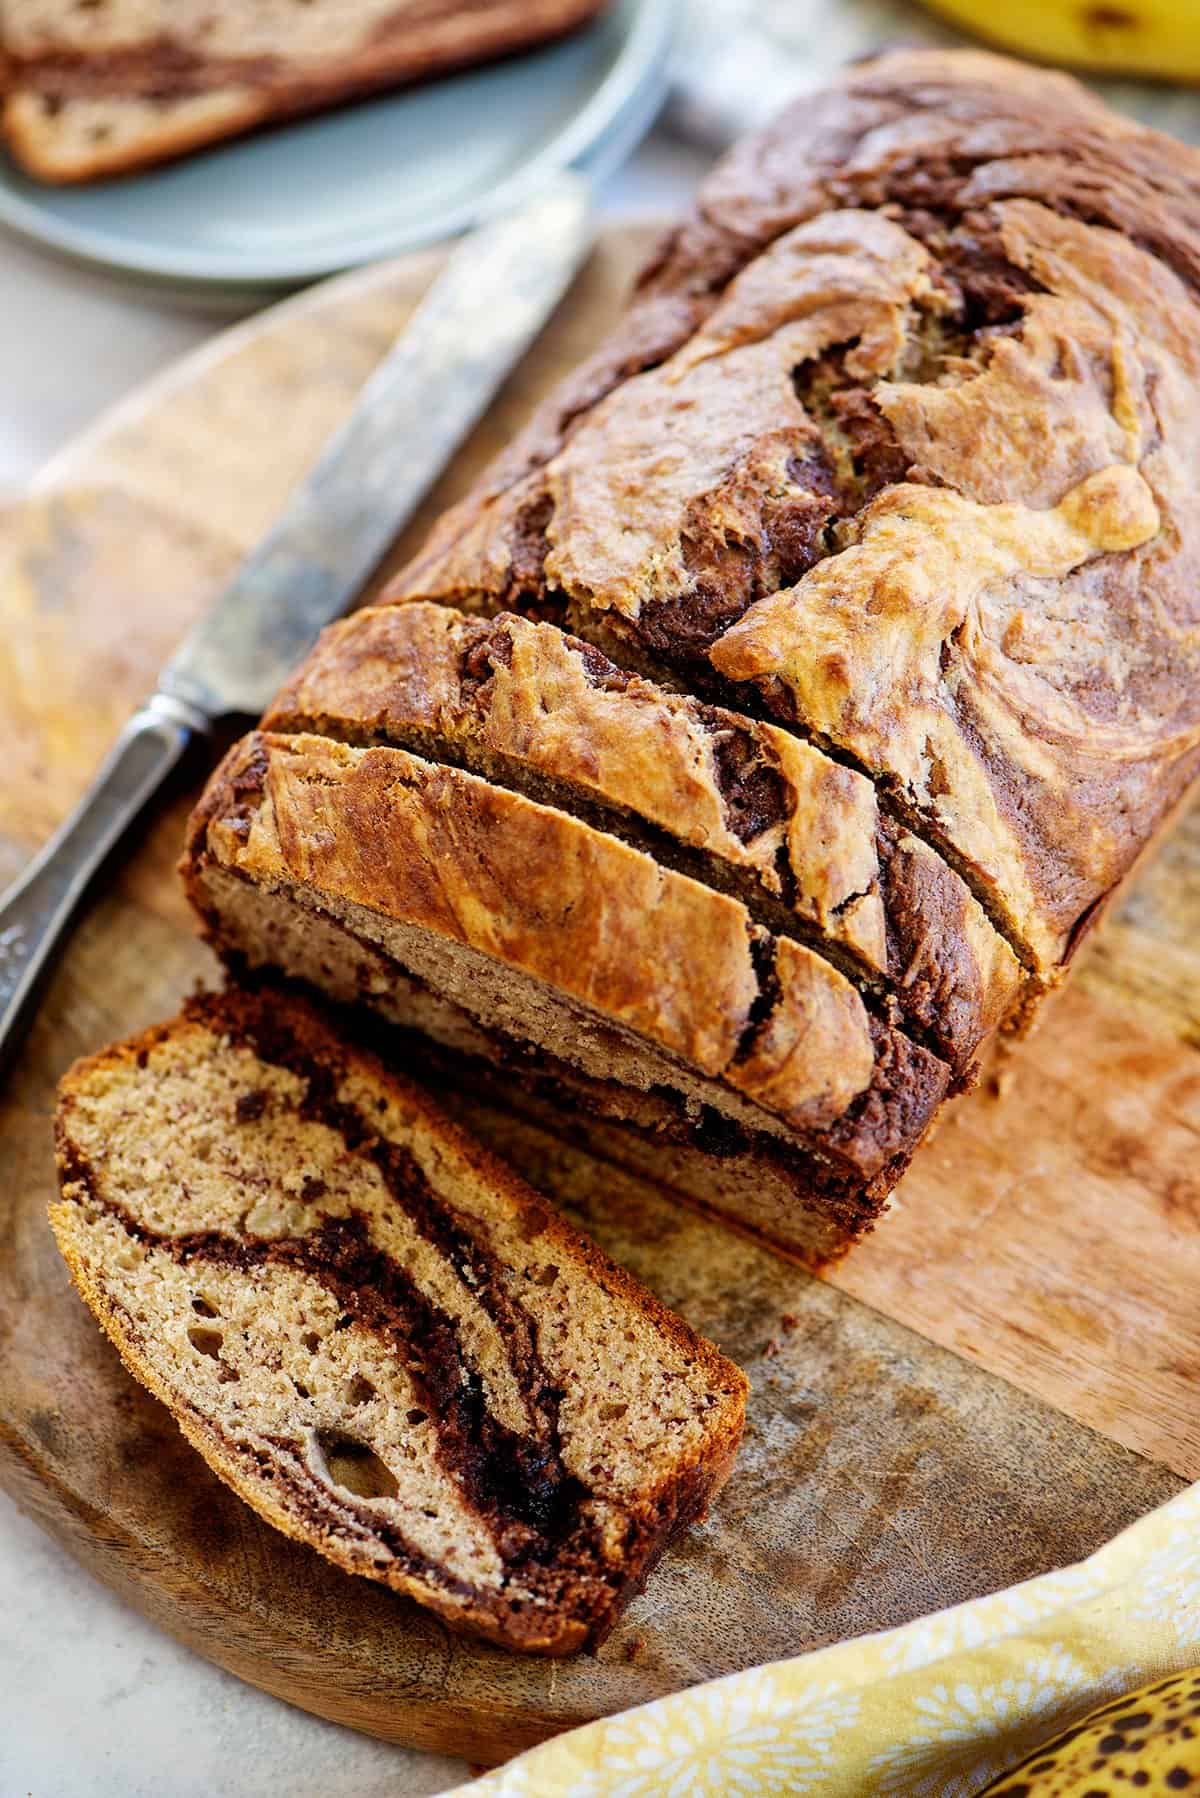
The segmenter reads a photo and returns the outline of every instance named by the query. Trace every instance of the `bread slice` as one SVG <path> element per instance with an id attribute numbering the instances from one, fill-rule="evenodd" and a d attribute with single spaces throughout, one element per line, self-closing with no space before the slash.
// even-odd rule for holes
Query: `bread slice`
<path id="1" fill-rule="evenodd" d="M 764 927 L 811 943 L 858 982 L 887 1000 L 891 1013 L 962 1075 L 984 1038 L 1018 1012 L 1024 991 L 1020 965 L 964 885 L 934 851 L 881 815 L 872 782 L 786 730 L 667 689 L 620 669 L 598 650 L 546 623 L 503 613 L 492 621 L 418 602 L 366 610 L 332 626 L 265 715 L 263 728 L 283 734 L 318 733 L 354 744 L 388 743 L 435 761 L 455 763 L 621 835 L 668 865 L 740 898 Z"/>
<path id="2" fill-rule="evenodd" d="M 408 1594 L 455 1626 L 525 1651 L 561 1655 L 601 1640 L 675 1532 L 700 1515 L 730 1470 L 741 1432 L 747 1384 L 739 1371 L 560 1219 L 510 1172 L 446 1121 L 429 1100 L 290 993 L 232 991 L 191 1001 L 181 1018 L 78 1064 L 62 1082 L 57 1131 L 62 1194 L 50 1218 L 75 1282 L 130 1368 L 167 1406 L 210 1466 L 267 1520 L 344 1567 Z"/>
<path id="3" fill-rule="evenodd" d="M 741 1122 L 699 1095 L 669 1084 L 626 1085 L 621 1058 L 605 1069 L 605 1047 L 625 1048 L 597 1019 L 558 1033 L 562 1055 L 478 1015 L 488 1009 L 472 990 L 471 970 L 487 965 L 461 951 L 468 977 L 456 983 L 457 998 L 436 989 L 375 942 L 352 931 L 340 919 L 300 902 L 296 890 L 269 890 L 209 864 L 194 879 L 192 897 L 207 907 L 207 930 L 229 968 L 244 982 L 257 983 L 279 970 L 347 1007 L 368 1007 L 384 1024 L 386 1058 L 414 1062 L 430 1082 L 453 1091 L 487 1089 L 494 1100 L 673 1188 L 694 1203 L 813 1266 L 835 1258 L 870 1228 L 899 1172 L 889 1163 L 873 1178 L 827 1159 L 793 1138 Z M 902 1049 L 877 1067 L 876 1116 L 890 1108 L 902 1129 L 906 1102 L 915 1089 L 916 1123 L 930 1101 L 910 1074 Z M 581 1038 L 594 1071 L 583 1071 L 571 1037 Z"/>
<path id="4" fill-rule="evenodd" d="M 395 1021 L 412 1023 L 408 995 L 435 995 L 494 1035 L 668 1107 L 693 1140 L 719 1143 L 722 1129 L 780 1142 L 798 1164 L 815 1161 L 813 1194 L 800 1185 L 795 1208 L 802 1212 L 829 1175 L 858 1194 L 852 1209 L 855 1235 L 876 1215 L 951 1082 L 947 1065 L 870 1013 L 859 990 L 814 951 L 755 926 L 743 906 L 573 817 L 468 774 L 390 747 L 356 748 L 318 736 L 289 737 L 259 732 L 235 746 L 213 779 L 194 820 L 184 873 L 213 945 L 235 968 L 276 967 L 347 999 L 366 957 L 362 995 Z M 434 1006 L 421 1005 L 422 1017 L 446 1040 Z M 324 951 L 315 954 L 315 926 L 328 925 Z"/>
<path id="5" fill-rule="evenodd" d="M 66 0 L 1 0 L 0 21 L 6 65 L 5 133 L 13 153 L 32 174 L 51 182 L 83 181 L 147 166 L 270 121 L 308 112 L 383 88 L 518 50 L 576 27 L 596 11 L 602 0 L 344 0 L 301 5 L 287 0 L 94 0 L 85 6 Z"/>

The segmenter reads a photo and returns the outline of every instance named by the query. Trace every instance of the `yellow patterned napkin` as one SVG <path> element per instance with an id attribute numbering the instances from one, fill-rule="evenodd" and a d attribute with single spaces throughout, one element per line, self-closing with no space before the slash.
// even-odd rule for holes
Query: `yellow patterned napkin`
<path id="1" fill-rule="evenodd" d="M 1083 1563 L 891 1630 L 717 1680 L 562 1735 L 459 1791 L 460 1798 L 799 1798 L 810 1792 L 826 1798 L 969 1798 L 1043 1740 L 1107 1699 L 1200 1659 L 1200 1483 L 1129 1528 Z"/>

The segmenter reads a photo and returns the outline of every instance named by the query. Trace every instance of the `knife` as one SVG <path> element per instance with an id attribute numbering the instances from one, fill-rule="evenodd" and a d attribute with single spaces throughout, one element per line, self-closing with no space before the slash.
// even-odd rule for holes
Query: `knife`
<path id="1" fill-rule="evenodd" d="M 195 740 L 231 716 L 259 714 L 325 625 L 347 609 L 432 483 L 537 335 L 566 290 L 590 245 L 588 183 L 567 172 L 541 188 L 535 198 L 474 232 L 455 251 L 383 361 L 367 382 L 348 421 L 335 434 L 269 534 L 243 562 L 209 613 L 195 626 L 162 670 L 157 690 L 126 725 L 83 801 L 0 902 L 0 1075 L 19 1045 L 53 954 L 98 871 Z"/>

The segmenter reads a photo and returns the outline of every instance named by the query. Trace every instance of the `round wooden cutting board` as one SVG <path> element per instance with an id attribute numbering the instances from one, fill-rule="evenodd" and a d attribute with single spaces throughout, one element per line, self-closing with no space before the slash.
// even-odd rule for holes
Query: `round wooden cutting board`
<path id="1" fill-rule="evenodd" d="M 461 1098 L 474 1121 L 613 1253 L 748 1369 L 754 1390 L 740 1465 L 709 1521 L 670 1554 L 599 1655 L 549 1664 L 459 1640 L 408 1602 L 339 1572 L 259 1522 L 186 1446 L 167 1414 L 129 1379 L 70 1288 L 47 1228 L 54 1082 L 73 1057 L 166 1015 L 215 966 L 194 938 L 173 874 L 188 796 L 180 790 L 95 900 L 55 975 L 24 1057 L 0 1102 L 0 1478 L 20 1502 L 106 1582 L 202 1653 L 292 1702 L 389 1738 L 494 1762 L 554 1731 L 714 1675 L 901 1620 L 1077 1559 L 1200 1470 L 1200 819 L 1185 820 L 1146 869 L 1030 1042 L 955 1109 L 903 1185 L 899 1210 L 828 1282 L 818 1281 L 628 1176 Z M 12 875 L 68 808 L 174 642 L 267 524 L 399 327 L 437 266 L 429 256 L 334 281 L 232 332 L 139 395 L 55 462 L 25 503 L 0 520 L 0 698 L 6 765 L 0 796 L 0 880 Z M 611 320 L 647 240 L 645 229 L 610 225 L 574 291 L 397 551 L 398 557 Z"/>

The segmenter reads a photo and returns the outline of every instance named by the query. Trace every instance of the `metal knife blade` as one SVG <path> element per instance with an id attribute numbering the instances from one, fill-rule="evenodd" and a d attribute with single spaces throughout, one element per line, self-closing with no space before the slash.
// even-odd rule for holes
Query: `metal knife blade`
<path id="1" fill-rule="evenodd" d="M 565 174 L 517 210 L 474 233 L 454 254 L 363 391 L 351 415 L 265 540 L 243 563 L 208 616 L 193 630 L 162 672 L 157 692 L 130 719 L 82 801 L 14 886 L 0 896 L 0 1077 L 15 1054 L 36 1004 L 40 983 L 93 878 L 185 754 L 190 741 L 225 715 L 259 712 L 319 633 L 356 595 L 397 532 L 564 293 L 588 246 L 588 187 L 581 178 Z"/>
<path id="2" fill-rule="evenodd" d="M 268 535 L 243 562 L 210 612 L 188 635 L 160 674 L 159 693 L 214 719 L 234 713 L 258 714 L 325 625 L 344 611 L 561 298 L 589 247 L 589 188 L 583 177 L 565 172 L 518 209 L 475 232 L 454 252 L 384 360 L 367 382 L 351 416 L 331 441 Z"/>

